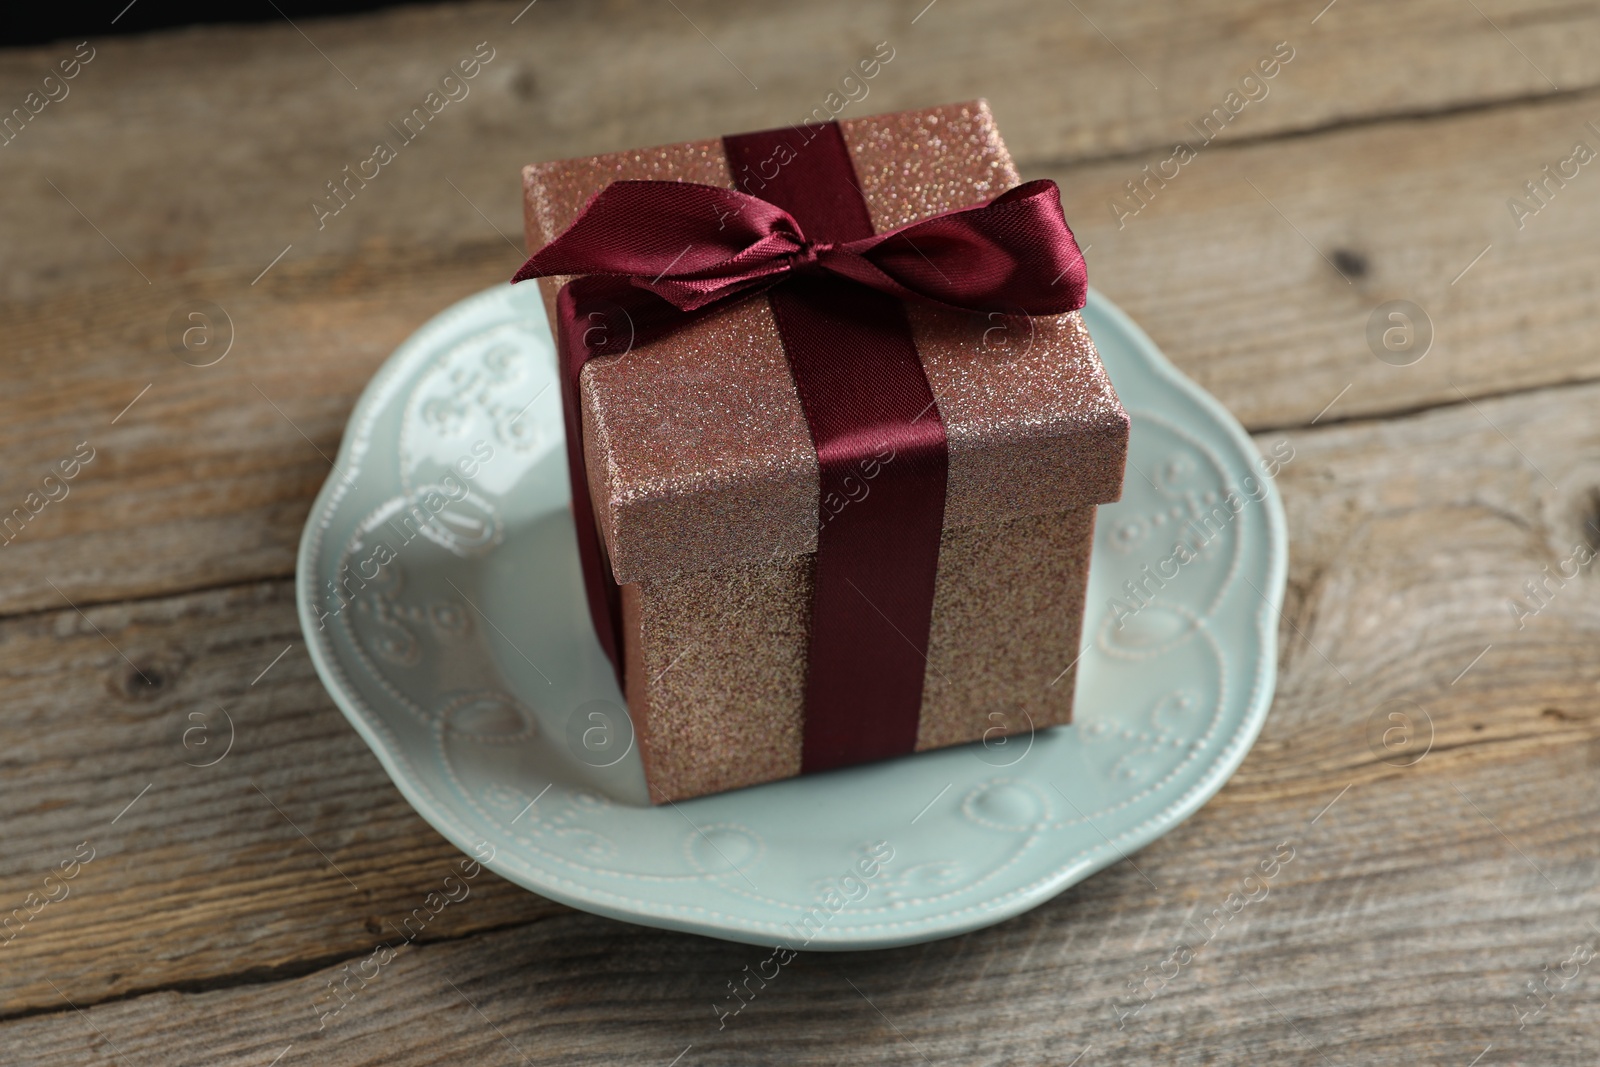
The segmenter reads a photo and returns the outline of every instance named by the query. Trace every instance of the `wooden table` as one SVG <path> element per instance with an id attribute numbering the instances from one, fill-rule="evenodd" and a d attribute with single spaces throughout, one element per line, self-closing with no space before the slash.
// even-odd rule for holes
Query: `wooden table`
<path id="1" fill-rule="evenodd" d="M 1575 143 L 1600 150 L 1600 11 L 1592 4 L 1474 0 L 1109 3 L 994 2 L 574 4 L 513 1 L 93 41 L 68 88 L 1 146 L 0 511 L 12 517 L 0 555 L 0 907 L 0 1064 L 1012 1064 L 1016 1063 L 1589 1064 L 1600 1045 L 1600 858 L 1600 617 L 1589 560 L 1600 541 L 1600 165 L 1574 161 Z M 1232 782 L 1192 820 L 1141 853 L 1019 918 L 973 935 L 896 951 L 803 956 L 735 1024 L 719 1032 L 713 1008 L 750 949 L 581 915 L 487 876 L 325 1025 L 314 1003 L 439 882 L 458 853 L 412 812 L 318 683 L 296 625 L 291 583 L 298 533 L 359 390 L 393 347 L 441 307 L 505 278 L 521 258 L 517 170 L 524 162 L 788 123 L 822 105 L 853 63 L 886 40 L 895 56 L 849 115 L 987 95 L 1026 177 L 1057 178 L 1097 283 L 1270 448 L 1286 441 L 1294 456 L 1280 476 L 1293 545 L 1277 698 L 1260 740 Z M 311 204 L 482 41 L 494 52 L 470 88 L 321 228 Z M 1280 846 L 1294 853 L 1272 886 L 1181 966 L 1171 955 Z M 0 54 L 0 105 L 17 107 L 76 42 Z M 201 334 L 173 343 L 207 302 L 226 310 L 233 346 L 212 366 Z M 238 726 L 226 758 L 202 747 L 220 706 Z M 1422 308 L 1386 351 L 1387 301 Z M 1240 83 L 1273 50 L 1293 56 L 1268 80 Z M 1212 144 L 1189 126 L 1220 106 Z"/>

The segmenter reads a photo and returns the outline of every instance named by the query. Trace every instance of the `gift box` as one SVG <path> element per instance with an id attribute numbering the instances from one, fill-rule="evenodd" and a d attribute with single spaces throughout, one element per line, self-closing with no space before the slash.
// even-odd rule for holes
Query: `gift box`
<path id="1" fill-rule="evenodd" d="M 653 801 L 658 803 L 965 742 L 986 741 L 1070 722 L 1096 506 L 1120 497 L 1129 426 L 1079 312 L 1083 295 L 1082 264 L 1049 183 L 1020 183 L 987 104 L 982 101 L 528 166 L 523 172 L 529 267 L 561 332 L 576 519 L 596 628 L 619 670 Z M 627 268 L 613 246 L 633 240 Z"/>

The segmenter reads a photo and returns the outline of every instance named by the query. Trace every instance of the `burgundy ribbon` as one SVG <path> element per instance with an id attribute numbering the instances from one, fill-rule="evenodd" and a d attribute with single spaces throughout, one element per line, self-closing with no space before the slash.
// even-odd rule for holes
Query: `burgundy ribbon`
<path id="1" fill-rule="evenodd" d="M 914 299 L 971 311 L 1037 315 L 1061 314 L 1083 307 L 1087 285 L 1084 260 L 1062 215 L 1057 185 L 1048 179 L 1025 183 L 985 204 L 923 219 L 884 233 L 832 240 L 820 239 L 830 228 L 826 214 L 842 204 L 811 203 L 805 232 L 796 216 L 773 201 L 785 187 L 818 181 L 839 201 L 839 183 L 860 202 L 852 168 L 832 181 L 812 168 L 824 154 L 814 141 L 764 185 L 765 199 L 730 189 L 673 181 L 616 181 L 595 195 L 568 229 L 533 256 L 513 275 L 513 282 L 554 275 L 612 276 L 660 296 L 682 311 L 693 311 L 736 295 L 753 295 L 796 274 L 830 273 L 903 299 Z M 725 137 L 725 146 L 793 132 L 785 131 Z"/>
<path id="2" fill-rule="evenodd" d="M 1034 315 L 1060 314 L 1083 307 L 1087 286 L 1084 260 L 1062 215 L 1057 187 L 1050 181 L 1029 182 L 988 202 L 875 234 L 839 126 L 830 124 L 726 137 L 723 147 L 733 173 L 746 173 L 746 192 L 682 182 L 618 181 L 596 194 L 568 229 L 528 260 L 512 279 L 580 274 L 557 295 L 557 332 L 574 514 L 590 612 L 603 647 L 622 676 L 621 600 L 595 523 L 580 434 L 579 377 L 586 360 L 656 339 L 736 300 L 767 292 L 819 459 L 821 500 L 806 684 L 802 769 L 811 772 L 912 752 L 916 742 L 945 498 L 947 451 L 943 424 L 915 347 L 902 301 L 917 300 L 965 310 Z M 760 164 L 785 159 L 770 178 Z"/>

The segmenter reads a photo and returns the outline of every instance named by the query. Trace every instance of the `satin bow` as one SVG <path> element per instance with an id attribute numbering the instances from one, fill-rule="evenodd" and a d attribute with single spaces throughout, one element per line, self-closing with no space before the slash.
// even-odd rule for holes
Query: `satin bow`
<path id="1" fill-rule="evenodd" d="M 685 313 L 764 290 L 793 274 L 830 273 L 906 300 L 924 301 L 968 311 L 1032 315 L 1060 314 L 1084 307 L 1087 285 L 1085 262 L 1062 213 L 1058 186 L 1048 179 L 1025 183 L 982 205 L 955 210 L 861 239 L 836 243 L 810 242 L 790 213 L 758 197 L 729 189 L 686 182 L 616 180 L 594 196 L 568 229 L 526 261 L 511 280 L 563 275 L 610 276 L 654 293 Z"/>

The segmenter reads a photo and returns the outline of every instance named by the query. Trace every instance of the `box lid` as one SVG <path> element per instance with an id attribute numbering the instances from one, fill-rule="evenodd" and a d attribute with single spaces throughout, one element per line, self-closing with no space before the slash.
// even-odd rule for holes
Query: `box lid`
<path id="1" fill-rule="evenodd" d="M 616 579 L 621 584 L 742 560 L 782 557 L 815 551 L 820 503 L 817 459 L 769 303 L 759 296 L 694 322 L 675 334 L 617 355 L 591 359 L 580 376 L 586 460 L 595 510 Z M 949 439 L 946 527 L 1050 513 L 1120 498 L 1129 424 L 1079 313 L 1029 318 L 980 315 L 909 303 L 910 326 Z M 839 121 L 875 229 L 880 232 L 954 209 L 982 204 L 1020 182 L 985 101 Z M 527 166 L 523 171 L 527 247 L 534 252 L 565 230 L 591 197 L 612 180 L 680 180 L 734 188 L 720 138 Z M 565 277 L 539 280 L 553 321 L 554 297 Z"/>

